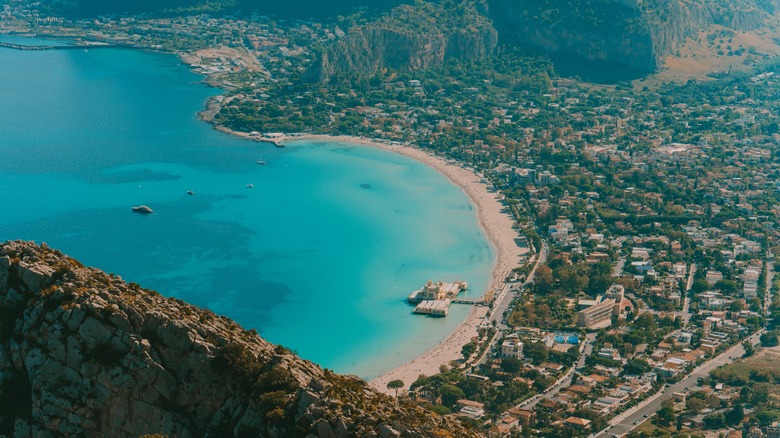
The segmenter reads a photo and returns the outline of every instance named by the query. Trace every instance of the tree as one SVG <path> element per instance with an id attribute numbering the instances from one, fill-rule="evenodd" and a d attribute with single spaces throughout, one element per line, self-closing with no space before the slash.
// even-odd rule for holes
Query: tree
<path id="1" fill-rule="evenodd" d="M 778 333 L 775 331 L 770 331 L 761 335 L 760 340 L 761 345 L 765 347 L 771 347 L 778 346 Z"/>
<path id="2" fill-rule="evenodd" d="M 723 427 L 725 423 L 724 416 L 721 412 L 716 414 L 712 414 L 707 416 L 703 419 L 705 427 L 709 429 L 718 429 Z"/>
<path id="3" fill-rule="evenodd" d="M 740 391 L 740 401 L 743 403 L 749 403 L 752 397 L 752 391 L 750 387 L 748 386 L 744 386 Z"/>
<path id="4" fill-rule="evenodd" d="M 662 408 L 658 410 L 656 415 L 658 424 L 665 426 L 669 426 L 675 421 L 676 417 L 674 413 L 674 409 L 668 406 Z"/>
<path id="5" fill-rule="evenodd" d="M 743 357 L 749 357 L 753 355 L 755 351 L 755 349 L 751 341 L 750 340 L 746 340 L 744 341 L 743 341 L 742 345 L 745 351 Z"/>
<path id="6" fill-rule="evenodd" d="M 752 389 L 751 402 L 754 404 L 763 404 L 768 402 L 769 400 L 770 389 L 771 385 L 767 383 L 759 383 L 753 385 Z"/>
<path id="7" fill-rule="evenodd" d="M 707 397 L 705 401 L 707 405 L 710 409 L 716 409 L 720 407 L 720 400 L 717 395 L 712 394 Z"/>
<path id="8" fill-rule="evenodd" d="M 548 266 L 544 265 L 540 265 L 536 270 L 534 276 L 534 285 L 537 292 L 541 294 L 548 294 L 552 292 L 553 280 L 552 274 L 552 270 Z"/>
<path id="9" fill-rule="evenodd" d="M 700 293 L 706 291 L 710 287 L 708 282 L 704 279 L 699 278 L 701 279 L 694 280 L 692 284 L 691 289 L 694 293 Z"/>
<path id="10" fill-rule="evenodd" d="M 416 388 L 426 386 L 429 382 L 430 384 L 430 378 L 423 374 L 420 374 L 415 382 L 410 386 L 410 390 L 415 390 Z"/>
<path id="11" fill-rule="evenodd" d="M 458 400 L 465 398 L 465 394 L 462 389 L 450 384 L 445 384 L 438 389 L 442 399 L 442 404 L 448 407 L 454 406 Z"/>
<path id="12" fill-rule="evenodd" d="M 472 341 L 463 346 L 461 352 L 465 359 L 467 360 L 473 355 L 477 348 L 476 342 Z"/>
<path id="13" fill-rule="evenodd" d="M 524 354 L 535 363 L 540 363 L 546 361 L 548 358 L 548 351 L 544 343 L 540 342 L 531 342 L 526 345 L 524 349 Z"/>
<path id="14" fill-rule="evenodd" d="M 399 389 L 404 387 L 405 383 L 401 380 L 397 379 L 395 380 L 391 380 L 391 381 L 387 383 L 387 388 L 390 389 L 394 389 L 396 398 L 397 398 Z"/>
<path id="15" fill-rule="evenodd" d="M 629 359 L 623 367 L 625 374 L 630 375 L 640 375 L 651 370 L 652 368 L 645 360 L 639 359 Z"/>
<path id="16" fill-rule="evenodd" d="M 700 413 L 706 406 L 706 404 L 702 399 L 690 397 L 686 402 L 686 407 L 691 413 L 696 414 Z"/>
<path id="17" fill-rule="evenodd" d="M 519 372 L 522 367 L 522 363 L 519 359 L 513 358 L 507 358 L 502 360 L 501 366 L 502 370 L 508 373 L 515 373 Z"/>
<path id="18" fill-rule="evenodd" d="M 736 403 L 734 407 L 730 410 L 726 412 L 724 418 L 727 425 L 734 426 L 738 425 L 744 418 L 744 411 L 741 403 Z"/>

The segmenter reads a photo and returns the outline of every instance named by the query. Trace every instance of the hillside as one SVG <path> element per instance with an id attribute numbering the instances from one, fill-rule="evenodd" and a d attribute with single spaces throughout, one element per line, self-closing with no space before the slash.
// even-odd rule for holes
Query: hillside
<path id="1" fill-rule="evenodd" d="M 471 1 L 443 0 L 439 2 L 418 2 L 413 5 L 402 5 L 392 10 L 390 14 L 366 25 L 354 28 L 343 38 L 330 45 L 321 52 L 318 60 L 308 74 L 310 80 L 325 81 L 340 73 L 358 73 L 362 75 L 372 75 L 385 68 L 403 71 L 421 70 L 440 64 L 448 57 L 463 59 L 480 59 L 493 52 L 497 43 L 497 33 L 486 18 Z"/>
<path id="2" fill-rule="evenodd" d="M 25 242 L 10 242 L 0 245 L 0 435 L 20 437 L 89 436 L 136 436 L 158 433 L 175 437 L 232 436 L 319 436 L 323 437 L 366 436 L 396 437 L 407 436 L 478 436 L 458 423 L 378 393 L 357 377 L 339 376 L 262 339 L 253 331 L 246 331 L 231 320 L 125 282 L 119 278 L 87 267 L 55 250 Z"/>
<path id="3" fill-rule="evenodd" d="M 702 54 L 695 48 L 707 45 L 701 37 L 716 29 L 754 32 L 756 38 L 777 23 L 780 0 L 375 0 L 336 0 L 332 2 L 319 2 L 311 0 L 161 0 L 120 0 L 113 2 L 98 0 L 44 0 L 41 7 L 54 14 L 88 17 L 104 14 L 120 16 L 129 14 L 176 15 L 207 13 L 218 15 L 247 16 L 255 12 L 281 18 L 295 18 L 326 22 L 358 12 L 363 14 L 360 23 L 323 47 L 316 48 L 316 59 L 303 78 L 309 81 L 327 81 L 338 75 L 370 76 L 385 69 L 400 71 L 422 70 L 442 64 L 445 59 L 478 60 L 495 53 L 497 47 L 508 46 L 529 55 L 542 55 L 551 57 L 560 73 L 602 82 L 614 82 L 639 78 L 659 71 L 669 57 L 680 56 L 681 51 L 696 53 L 698 57 L 726 55 L 727 49 Z M 760 54 L 772 55 L 771 50 Z"/>
<path id="4" fill-rule="evenodd" d="M 612 66 L 626 69 L 626 76 L 639 76 L 657 71 L 665 57 L 671 55 L 688 40 L 715 25 L 734 30 L 754 30 L 773 20 L 778 11 L 778 0 L 489 0 L 490 15 L 499 34 L 499 43 L 514 45 L 529 51 L 547 54 L 565 68 L 570 64 L 583 64 L 603 68 Z"/>
<path id="5" fill-rule="evenodd" d="M 118 0 L 111 1 L 99 0 L 75 0 L 71 1 L 43 0 L 42 4 L 55 14 L 77 17 L 92 17 L 100 15 L 114 15 L 123 16 L 135 14 L 172 15 L 203 13 L 246 15 L 255 12 L 285 18 L 302 19 L 329 20 L 341 15 L 350 15 L 362 9 L 370 14 L 384 12 L 402 3 L 407 3 L 411 0 L 337 0 L 326 2 L 314 0 Z"/>
<path id="6" fill-rule="evenodd" d="M 464 59 L 480 59 L 490 54 L 499 46 L 513 46 L 528 54 L 551 56 L 560 72 L 594 80 L 611 82 L 641 77 L 659 70 L 665 58 L 678 52 L 679 48 L 715 26 L 736 31 L 753 31 L 775 21 L 779 0 L 479 0 L 435 0 L 396 7 L 391 13 L 363 26 L 353 29 L 345 36 L 324 49 L 309 78 L 325 80 L 338 73 L 356 73 L 368 76 L 385 67 L 403 71 L 424 69 L 441 63 L 445 57 Z"/>

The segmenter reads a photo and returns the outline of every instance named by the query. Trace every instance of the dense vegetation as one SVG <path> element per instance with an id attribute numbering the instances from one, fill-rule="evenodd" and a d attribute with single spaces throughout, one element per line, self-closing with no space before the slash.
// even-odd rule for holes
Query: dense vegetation
<path id="1" fill-rule="evenodd" d="M 341 15 L 349 15 L 361 10 L 367 10 L 373 12 L 386 11 L 404 2 L 404 0 L 338 0 L 326 2 L 314 0 L 117 0 L 109 2 L 101 0 L 79 0 L 65 3 L 48 0 L 43 2 L 51 7 L 53 11 L 71 16 L 84 17 L 103 15 L 122 15 L 146 13 L 156 15 L 177 15 L 193 13 L 204 13 L 247 14 L 254 12 L 283 17 L 306 19 L 331 19 Z"/>

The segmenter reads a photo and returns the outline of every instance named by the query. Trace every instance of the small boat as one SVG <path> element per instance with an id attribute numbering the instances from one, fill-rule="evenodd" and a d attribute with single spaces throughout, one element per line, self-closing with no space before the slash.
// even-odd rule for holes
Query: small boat
<path id="1" fill-rule="evenodd" d="M 143 205 L 139 206 L 136 206 L 132 207 L 132 211 L 135 212 L 146 214 L 153 213 L 153 211 L 150 207 Z"/>
<path id="2" fill-rule="evenodd" d="M 254 188 L 254 185 L 250 183 L 251 184 L 247 184 L 246 187 L 249 188 Z"/>
<path id="3" fill-rule="evenodd" d="M 189 195 L 194 195 L 194 191 L 190 190 L 188 190 L 187 193 Z"/>
<path id="4" fill-rule="evenodd" d="M 267 164 L 266 161 L 262 160 L 258 160 L 257 163 L 259 165 L 265 165 Z"/>

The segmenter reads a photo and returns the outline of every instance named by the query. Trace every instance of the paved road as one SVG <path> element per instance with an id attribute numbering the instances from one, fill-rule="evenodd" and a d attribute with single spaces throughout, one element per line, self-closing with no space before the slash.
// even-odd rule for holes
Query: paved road
<path id="1" fill-rule="evenodd" d="M 489 346 L 478 360 L 474 363 L 473 368 L 485 362 L 494 348 L 497 341 L 501 338 L 500 333 L 510 328 L 506 325 L 506 320 L 503 315 L 508 309 L 516 293 L 532 282 L 536 271 L 539 266 L 546 261 L 549 250 L 547 243 L 543 242 L 542 246 L 534 266 L 522 284 L 505 285 L 497 296 L 495 305 L 489 319 L 492 323 L 494 322 L 497 329 L 496 333 L 491 341 Z"/>
<path id="2" fill-rule="evenodd" d="M 764 305 L 764 311 L 765 315 L 768 314 L 770 308 L 772 303 L 773 293 L 773 287 L 772 283 L 774 274 L 773 268 L 774 264 L 774 259 L 765 261 L 766 271 L 765 298 Z"/>
<path id="3" fill-rule="evenodd" d="M 684 302 L 682 311 L 675 312 L 675 316 L 681 316 L 684 322 L 683 326 L 687 325 L 691 317 L 689 309 L 691 294 L 691 290 L 696 270 L 696 265 L 694 262 L 690 267 L 690 272 L 686 283 L 686 287 L 685 291 L 682 291 L 684 298 Z"/>
<path id="4" fill-rule="evenodd" d="M 496 321 L 497 327 L 500 330 L 508 329 L 503 316 L 514 298 L 514 293 L 521 290 L 526 286 L 532 282 L 537 268 L 546 261 L 549 250 L 547 243 L 543 242 L 542 247 L 538 255 L 535 265 L 528 275 L 525 281 L 520 285 L 516 285 L 508 290 L 505 290 L 503 295 L 500 300 L 496 305 L 491 316 L 491 321 Z"/>
<path id="5" fill-rule="evenodd" d="M 665 388 L 657 394 L 639 405 L 613 419 L 610 423 L 610 428 L 599 432 L 594 437 L 599 438 L 607 438 L 613 435 L 621 436 L 631 431 L 640 423 L 660 409 L 663 401 L 671 398 L 675 392 L 684 392 L 689 388 L 696 386 L 698 378 L 707 376 L 711 371 L 720 366 L 731 363 L 736 359 L 742 357 L 745 352 L 741 342 L 693 371 L 688 377 L 677 383 Z M 760 335 L 765 332 L 763 329 L 749 338 L 753 344 L 758 344 Z"/>
<path id="6" fill-rule="evenodd" d="M 613 278 L 614 277 L 620 277 L 622 274 L 626 260 L 626 258 L 624 257 L 620 257 L 612 273 Z"/>
<path id="7" fill-rule="evenodd" d="M 562 389 L 566 388 L 572 384 L 572 376 L 575 371 L 584 368 L 586 358 L 592 354 L 597 333 L 589 333 L 584 340 L 580 352 L 580 357 L 571 369 L 558 382 L 541 394 L 539 394 L 517 405 L 516 407 L 530 409 L 543 400 L 550 398 L 559 393 Z"/>

